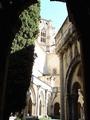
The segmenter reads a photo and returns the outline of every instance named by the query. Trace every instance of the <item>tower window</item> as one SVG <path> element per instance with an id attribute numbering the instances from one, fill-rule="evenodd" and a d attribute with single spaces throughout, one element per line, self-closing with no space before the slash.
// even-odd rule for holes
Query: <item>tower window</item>
<path id="1" fill-rule="evenodd" d="M 41 36 L 46 37 L 46 32 L 44 31 L 45 32 L 41 32 Z"/>
<path id="2" fill-rule="evenodd" d="M 41 42 L 44 42 L 45 44 L 46 40 L 46 39 L 42 37 L 41 38 Z"/>
<path id="3" fill-rule="evenodd" d="M 45 44 L 46 40 L 46 30 L 43 28 L 41 32 L 41 42 L 44 42 Z"/>

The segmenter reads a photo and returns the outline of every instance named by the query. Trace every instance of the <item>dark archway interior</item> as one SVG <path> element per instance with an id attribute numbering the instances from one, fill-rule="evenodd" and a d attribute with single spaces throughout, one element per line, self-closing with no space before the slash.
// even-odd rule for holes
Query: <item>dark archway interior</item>
<path id="1" fill-rule="evenodd" d="M 81 89 L 81 87 L 79 83 L 77 82 L 75 82 L 72 88 L 72 92 L 75 93 L 79 90 L 77 89 Z"/>
<path id="2" fill-rule="evenodd" d="M 54 105 L 54 118 L 59 119 L 60 117 L 60 105 L 57 101 Z"/>
<path id="3" fill-rule="evenodd" d="M 66 104 L 67 108 L 67 110 L 68 116 L 67 114 L 68 119 L 73 120 L 71 119 L 76 120 L 78 120 L 81 114 L 81 106 L 80 109 L 78 109 L 79 107 L 78 101 L 79 97 L 78 91 L 80 90 L 80 92 L 82 88 L 83 90 L 82 86 L 83 85 L 79 83 L 82 83 L 82 75 L 81 77 L 82 73 L 79 74 L 79 72 L 83 72 L 79 70 L 81 70 L 81 61 L 80 56 L 77 57 L 75 57 L 72 61 L 67 72 L 67 78 L 66 76 L 67 85 L 66 83 L 67 91 L 67 98 L 66 102 L 67 106 Z M 75 78 L 73 77 L 75 72 L 76 75 L 78 76 Z M 73 80 L 76 79 L 77 79 L 77 81 Z M 83 107 L 84 109 L 84 106 Z M 84 111 L 83 112 L 84 114 Z"/>
<path id="4" fill-rule="evenodd" d="M 78 94 L 78 90 L 82 88 L 81 87 L 79 83 L 77 82 L 76 82 L 72 85 L 74 86 L 70 86 L 69 90 L 70 88 L 68 95 L 68 100 L 67 98 L 68 103 L 67 101 L 68 105 L 68 110 L 69 116 L 68 114 L 68 119 L 73 120 L 78 120 L 79 115 L 78 117 L 79 113 L 78 108 L 78 96 L 79 98 Z M 72 91 L 71 89 L 72 88 Z"/>
<path id="5" fill-rule="evenodd" d="M 70 106 L 71 110 L 70 108 L 71 112 L 69 113 L 72 113 L 72 119 L 77 120 L 79 119 L 78 116 L 79 118 L 78 113 L 79 115 L 78 106 L 78 91 L 81 87 L 79 83 L 77 82 L 75 82 L 72 88 L 72 92 L 70 102 L 71 100 L 71 108 Z M 70 117 L 71 117 L 71 116 L 70 115 Z"/>
<path id="6" fill-rule="evenodd" d="M 32 114 L 32 103 L 31 96 L 29 100 L 28 112 L 31 117 Z"/>

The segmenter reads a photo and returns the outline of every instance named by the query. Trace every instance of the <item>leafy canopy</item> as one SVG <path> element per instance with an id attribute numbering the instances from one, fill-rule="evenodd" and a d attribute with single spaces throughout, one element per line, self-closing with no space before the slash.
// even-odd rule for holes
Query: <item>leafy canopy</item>
<path id="1" fill-rule="evenodd" d="M 16 35 L 14 40 L 13 41 L 11 49 L 11 53 L 15 52 L 19 50 L 23 49 L 23 48 L 28 46 L 34 44 L 34 42 L 37 38 L 39 29 L 38 28 L 40 16 L 40 1 L 37 1 L 39 2 L 35 4 L 30 6 L 25 10 L 21 13 L 19 17 L 22 23 L 21 27 L 19 31 Z"/>

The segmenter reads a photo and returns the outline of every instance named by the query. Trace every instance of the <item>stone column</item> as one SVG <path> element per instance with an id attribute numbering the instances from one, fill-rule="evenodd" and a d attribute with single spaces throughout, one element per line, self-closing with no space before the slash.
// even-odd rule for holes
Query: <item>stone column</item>
<path id="1" fill-rule="evenodd" d="M 25 117 L 28 113 L 28 108 L 30 96 L 30 92 L 28 90 L 27 92 L 26 101 L 26 105 L 24 110 L 24 114 L 23 116 L 25 119 Z"/>
<path id="2" fill-rule="evenodd" d="M 64 79 L 63 66 L 63 56 L 64 55 L 60 54 L 60 79 L 61 93 L 61 112 L 60 116 L 61 120 L 65 120 L 64 106 L 64 91 L 65 93 L 64 88 Z"/>
<path id="3" fill-rule="evenodd" d="M 36 115 L 35 112 L 36 103 L 32 103 L 32 115 L 35 116 Z"/>
<path id="4" fill-rule="evenodd" d="M 65 106 L 66 110 L 65 111 L 65 120 L 69 120 L 69 105 L 70 99 L 69 101 L 70 95 L 68 94 L 66 94 L 65 99 L 65 103 L 66 101 Z"/>
<path id="5" fill-rule="evenodd" d="M 45 91 L 45 115 L 47 115 L 47 88 Z"/>
<path id="6" fill-rule="evenodd" d="M 37 104 L 36 111 L 36 115 L 39 116 L 39 93 L 40 85 L 38 85 L 37 88 Z"/>

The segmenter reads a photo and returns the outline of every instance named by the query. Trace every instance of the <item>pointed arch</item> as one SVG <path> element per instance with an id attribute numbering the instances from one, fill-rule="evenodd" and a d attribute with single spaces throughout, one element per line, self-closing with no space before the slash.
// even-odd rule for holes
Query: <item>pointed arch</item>
<path id="1" fill-rule="evenodd" d="M 57 101 L 54 105 L 54 117 L 56 118 L 60 118 L 60 105 Z"/>
<path id="2" fill-rule="evenodd" d="M 29 90 L 31 98 L 33 104 L 36 104 L 36 94 L 34 89 L 32 85 Z"/>
<path id="3" fill-rule="evenodd" d="M 66 106 L 67 110 L 66 108 L 66 113 L 70 113 L 66 116 L 68 116 L 68 120 L 69 118 L 70 120 L 76 118 L 74 119 L 78 119 L 80 112 L 79 114 L 78 107 L 78 92 L 79 88 L 81 90 L 83 90 L 83 84 L 81 78 L 78 77 L 81 77 L 81 70 L 80 72 L 81 68 L 81 60 L 80 55 L 77 55 L 71 62 L 71 63 L 68 68 L 65 81 L 65 89 L 66 93 L 64 94 L 68 95 L 66 97 Z"/>
<path id="4" fill-rule="evenodd" d="M 32 116 L 36 115 L 36 111 L 35 107 L 36 103 L 36 94 L 34 89 L 33 86 L 30 86 L 28 93 L 27 100 L 28 113 L 31 115 L 34 115 Z"/>
<path id="5" fill-rule="evenodd" d="M 28 112 L 31 117 L 32 114 L 32 102 L 31 97 L 30 97 L 28 105 Z"/>
<path id="6" fill-rule="evenodd" d="M 65 81 L 65 85 L 66 93 L 70 93 L 71 83 L 72 83 L 72 79 L 71 79 L 76 68 L 81 62 L 81 58 L 80 55 L 78 55 L 74 58 L 73 58 L 68 68 L 66 75 Z"/>

